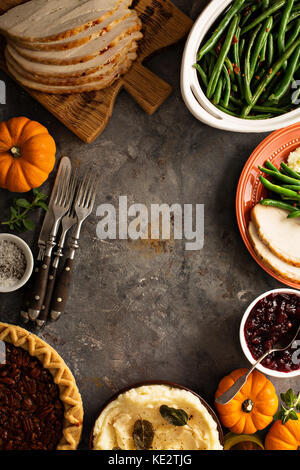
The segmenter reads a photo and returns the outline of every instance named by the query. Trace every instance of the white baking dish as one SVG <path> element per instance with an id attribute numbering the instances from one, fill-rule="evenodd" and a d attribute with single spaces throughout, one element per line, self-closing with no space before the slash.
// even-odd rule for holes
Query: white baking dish
<path id="1" fill-rule="evenodd" d="M 269 132 L 295 123 L 300 120 L 300 108 L 277 117 L 263 120 L 250 120 L 233 117 L 221 111 L 212 104 L 205 95 L 200 86 L 196 69 L 192 66 L 196 61 L 197 54 L 200 45 L 211 26 L 233 1 L 231 0 L 212 0 L 200 15 L 196 21 L 188 37 L 184 50 L 181 69 L 181 90 L 183 99 L 190 112 L 199 120 L 210 126 L 221 129 L 236 132 Z"/>

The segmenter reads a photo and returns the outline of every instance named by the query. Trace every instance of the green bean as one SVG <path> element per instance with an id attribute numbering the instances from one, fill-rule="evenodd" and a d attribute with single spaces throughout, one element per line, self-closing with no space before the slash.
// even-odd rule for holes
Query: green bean
<path id="1" fill-rule="evenodd" d="M 203 82 L 205 86 L 206 88 L 208 84 L 208 79 L 206 74 L 201 66 L 197 63 L 192 66 L 198 71 Z"/>
<path id="2" fill-rule="evenodd" d="M 264 199 L 260 201 L 260 204 L 267 206 L 274 207 L 289 211 L 289 212 L 293 212 L 297 210 L 293 205 L 277 200 L 268 199 Z"/>
<path id="3" fill-rule="evenodd" d="M 286 2 L 286 0 L 280 0 L 278 1 L 272 5 L 260 15 L 251 23 L 249 25 L 242 29 L 241 34 L 242 35 L 243 35 L 252 29 L 259 24 L 264 20 L 284 6 Z"/>
<path id="4" fill-rule="evenodd" d="M 269 7 L 270 1 L 268 0 L 262 0 L 262 6 L 263 10 L 265 10 Z"/>
<path id="5" fill-rule="evenodd" d="M 265 163 L 265 165 L 268 169 L 279 172 L 279 171 L 276 166 L 273 165 L 270 161 L 271 160 L 267 160 Z"/>
<path id="6" fill-rule="evenodd" d="M 210 50 L 214 47 L 218 40 L 222 35 L 233 17 L 239 11 L 243 4 L 244 4 L 245 0 L 236 0 L 228 11 L 208 41 L 203 45 L 198 54 L 197 61 L 198 61 Z"/>
<path id="7" fill-rule="evenodd" d="M 243 106 L 243 102 L 240 100 L 236 98 L 232 95 L 230 97 L 230 101 L 232 101 L 232 103 L 238 106 Z"/>
<path id="8" fill-rule="evenodd" d="M 209 83 L 207 89 L 207 98 L 211 98 L 214 93 L 224 63 L 225 59 L 228 54 L 233 38 L 235 32 L 239 21 L 239 16 L 235 15 L 231 23 L 225 40 L 223 45 L 215 67 L 213 72 L 210 78 Z"/>
<path id="9" fill-rule="evenodd" d="M 284 188 L 281 186 L 276 185 L 272 183 L 262 176 L 260 174 L 259 178 L 264 187 L 270 191 L 287 197 L 294 198 L 296 199 L 294 200 L 300 200 L 300 195 L 297 194 L 297 192 Z"/>
<path id="10" fill-rule="evenodd" d="M 287 174 L 293 178 L 300 180 L 300 174 L 296 171 L 295 171 L 286 164 L 283 161 L 281 164 L 282 171 L 283 169 Z M 299 184 L 300 186 L 300 181 Z"/>
<path id="11" fill-rule="evenodd" d="M 293 190 L 299 192 L 300 190 L 300 185 L 283 185 L 281 186 L 287 189 Z"/>
<path id="12" fill-rule="evenodd" d="M 275 107 L 262 105 L 256 105 L 252 107 L 254 111 L 258 111 L 268 113 L 279 114 L 277 115 L 283 114 L 287 112 L 287 109 L 278 107 L 279 108 Z"/>
<path id="13" fill-rule="evenodd" d="M 266 43 L 273 24 L 273 18 L 271 15 L 270 17 L 266 19 L 265 24 L 264 22 L 263 27 L 258 36 L 256 42 L 254 50 L 251 58 L 250 65 L 250 82 L 254 74 L 255 70 L 255 69 L 259 55 L 262 49 Z"/>
<path id="14" fill-rule="evenodd" d="M 252 95 L 250 86 L 251 78 L 251 68 L 250 63 L 251 51 L 256 37 L 262 25 L 258 25 L 252 33 L 249 42 L 247 50 L 244 61 L 244 90 L 245 98 L 248 104 L 251 104 L 252 100 Z"/>
<path id="15" fill-rule="evenodd" d="M 244 39 L 240 39 L 239 50 L 239 58 L 241 64 L 242 62 L 242 58 L 246 42 L 247 41 L 243 38 Z"/>
<path id="16" fill-rule="evenodd" d="M 286 0 L 286 6 L 283 12 L 281 21 L 278 34 L 278 47 L 279 55 L 282 55 L 285 49 L 285 37 L 287 25 L 289 20 L 294 3 L 294 0 Z"/>
<path id="17" fill-rule="evenodd" d="M 243 90 L 242 80 L 241 73 L 241 68 L 239 50 L 239 45 L 241 28 L 238 26 L 236 30 L 235 37 L 236 35 L 236 40 L 233 46 L 233 57 L 236 67 L 236 75 L 237 81 L 241 95 L 243 96 L 244 91 Z"/>
<path id="18" fill-rule="evenodd" d="M 288 90 L 293 79 L 293 76 L 297 68 L 299 59 L 300 57 L 300 44 L 296 49 L 288 65 L 288 67 L 281 83 L 278 87 L 270 97 L 270 101 L 278 102 L 279 99 L 283 97 Z"/>
<path id="19" fill-rule="evenodd" d="M 272 117 L 272 114 L 263 114 L 261 115 L 254 115 L 256 116 L 249 115 L 245 117 L 245 119 L 250 120 L 259 120 L 268 119 Z M 240 118 L 240 114 L 237 113 L 224 107 L 219 104 L 216 107 L 225 113 L 235 117 Z"/>
<path id="20" fill-rule="evenodd" d="M 294 20 L 300 16 L 300 11 L 297 11 L 291 14 L 289 19 L 289 23 Z"/>
<path id="21" fill-rule="evenodd" d="M 299 180 L 283 174 L 279 172 L 273 171 L 260 166 L 257 167 L 262 171 L 262 172 L 274 177 L 274 178 L 279 180 L 287 184 L 299 185 Z"/>
<path id="22" fill-rule="evenodd" d="M 297 38 L 299 36 L 300 30 L 300 18 L 296 23 L 293 31 L 290 36 L 286 45 L 286 48 L 289 48 Z"/>
<path id="23" fill-rule="evenodd" d="M 229 109 L 219 104 L 215 106 L 217 107 L 217 108 L 223 112 L 230 115 L 234 117 L 238 117 L 238 114 L 233 111 L 232 111 Z"/>
<path id="24" fill-rule="evenodd" d="M 262 48 L 261 51 L 259 58 L 259 62 L 264 62 L 266 58 L 267 44 L 267 39 L 264 43 Z"/>
<path id="25" fill-rule="evenodd" d="M 223 81 L 221 77 L 220 77 L 217 84 L 214 96 L 213 101 L 214 104 L 218 104 L 221 98 L 222 91 L 223 87 Z"/>
<path id="26" fill-rule="evenodd" d="M 244 18 L 241 21 L 241 27 L 245 26 L 246 25 L 253 14 L 257 9 L 259 7 L 256 5 L 252 5 L 250 9 L 248 6 L 248 12 L 247 10 L 244 14 Z"/>
<path id="27" fill-rule="evenodd" d="M 290 212 L 290 215 L 289 213 L 288 218 L 296 218 L 300 216 L 300 210 L 296 210 L 292 212 Z"/>
<path id="28" fill-rule="evenodd" d="M 300 37 L 292 46 L 284 52 L 284 53 L 275 63 L 270 71 L 265 76 L 263 80 L 259 84 L 252 98 L 252 103 L 246 107 L 243 108 L 242 113 L 242 117 L 247 116 L 250 112 L 252 108 L 257 102 L 259 98 L 267 86 L 280 69 L 286 60 L 292 55 L 294 51 L 300 44 Z"/>
<path id="29" fill-rule="evenodd" d="M 274 54 L 274 40 L 273 35 L 274 34 L 270 33 L 267 43 L 267 64 L 268 68 L 270 68 L 273 62 Z"/>
<path id="30" fill-rule="evenodd" d="M 225 81 L 225 90 L 224 94 L 223 103 L 225 107 L 228 107 L 230 95 L 231 93 L 231 82 L 229 72 L 225 65 L 223 66 Z"/>

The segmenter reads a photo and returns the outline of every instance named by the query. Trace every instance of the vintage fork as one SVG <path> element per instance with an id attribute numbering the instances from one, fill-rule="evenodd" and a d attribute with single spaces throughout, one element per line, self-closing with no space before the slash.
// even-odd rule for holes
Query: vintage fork
<path id="1" fill-rule="evenodd" d="M 75 232 L 70 242 L 68 256 L 62 272 L 56 284 L 52 300 L 50 318 L 54 321 L 58 319 L 63 311 L 68 297 L 69 288 L 75 253 L 79 246 L 78 241 L 79 241 L 82 224 L 87 217 L 91 214 L 94 205 L 100 178 L 96 175 L 92 176 L 87 173 L 83 179 L 78 189 L 74 206 L 74 209 L 77 216 L 77 223 Z"/>
<path id="2" fill-rule="evenodd" d="M 71 228 L 77 221 L 77 217 L 74 208 L 74 198 L 76 189 L 77 181 L 76 171 L 72 176 L 70 182 L 70 197 L 72 202 L 66 214 L 62 219 L 61 223 L 62 229 L 60 237 L 57 246 L 57 250 L 51 266 L 49 272 L 46 292 L 42 308 L 40 313 L 36 321 L 37 326 L 42 327 L 47 320 L 48 316 L 53 292 L 57 274 L 58 267 L 60 260 L 63 255 L 63 250 L 66 238 L 68 232 Z"/>
<path id="3" fill-rule="evenodd" d="M 33 288 L 31 302 L 30 301 L 28 312 L 30 319 L 34 321 L 39 316 L 43 303 L 46 291 L 47 282 L 51 260 L 51 256 L 53 248 L 56 244 L 55 241 L 61 219 L 68 210 L 72 201 L 70 191 L 70 172 L 66 171 L 62 176 L 58 186 L 55 198 L 52 206 L 53 222 L 52 228 L 47 243 L 42 265 L 37 277 Z"/>

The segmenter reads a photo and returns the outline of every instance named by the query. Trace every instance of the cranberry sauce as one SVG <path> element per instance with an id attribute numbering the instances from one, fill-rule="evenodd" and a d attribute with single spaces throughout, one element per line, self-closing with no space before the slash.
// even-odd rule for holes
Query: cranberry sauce
<path id="1" fill-rule="evenodd" d="M 246 321 L 244 331 L 246 342 L 249 349 L 254 359 L 258 359 L 278 341 L 280 337 L 296 324 L 300 325 L 300 296 L 282 293 L 274 293 L 258 301 L 251 311 Z M 299 361 L 292 360 L 292 356 L 296 349 L 290 348 L 282 352 L 273 353 L 268 356 L 262 361 L 262 365 L 267 368 L 283 372 L 288 372 L 300 369 Z"/>

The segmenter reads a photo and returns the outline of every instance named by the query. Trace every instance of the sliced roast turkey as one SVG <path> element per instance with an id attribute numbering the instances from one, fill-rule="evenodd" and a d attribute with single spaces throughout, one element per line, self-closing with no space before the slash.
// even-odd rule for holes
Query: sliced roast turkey
<path id="1" fill-rule="evenodd" d="M 279 258 L 289 264 L 300 267 L 300 220 L 296 218 L 292 219 L 287 219 L 288 212 L 281 209 L 258 204 L 251 210 L 251 219 L 254 224 L 258 234 L 263 243 Z"/>
<path id="2" fill-rule="evenodd" d="M 0 30 L 4 35 L 24 41 L 40 41 L 57 40 L 77 34 L 92 25 L 104 20 L 105 16 L 110 14 L 115 10 L 121 6 L 129 6 L 133 0 L 31 0 L 9 10 L 0 17 Z"/>
<path id="3" fill-rule="evenodd" d="M 23 48 L 31 50 L 41 50 L 45 51 L 62 50 L 80 46 L 91 40 L 101 36 L 115 26 L 121 21 L 125 19 L 132 14 L 132 10 L 124 8 L 119 8 L 108 15 L 100 22 L 85 29 L 77 34 L 67 38 L 54 41 L 40 42 L 14 40 L 15 44 Z"/>
<path id="4" fill-rule="evenodd" d="M 248 229 L 249 236 L 255 251 L 258 256 L 263 262 L 267 266 L 274 272 L 279 275 L 285 279 L 295 282 L 300 282 L 300 268 L 291 265 L 283 261 L 272 252 L 262 241 L 258 235 L 257 231 L 253 222 L 250 221 Z"/>
<path id="5" fill-rule="evenodd" d="M 69 94 L 82 93 L 96 90 L 100 90 L 107 87 L 111 85 L 122 75 L 127 72 L 130 67 L 132 62 L 127 59 L 114 75 L 87 83 L 82 84 L 59 86 L 42 84 L 26 78 L 24 77 L 17 71 L 15 66 L 7 62 L 7 67 L 9 72 L 22 86 L 38 91 L 46 93 L 55 94 Z"/>
<path id="6" fill-rule="evenodd" d="M 14 44 L 12 45 L 21 56 L 31 61 L 46 64 L 64 65 L 80 63 L 90 60 L 96 56 L 101 54 L 106 50 L 115 46 L 118 42 L 126 37 L 131 33 L 141 30 L 141 23 L 135 11 L 133 11 L 130 16 L 123 21 L 120 22 L 109 31 L 97 38 L 89 41 L 81 46 L 58 51 L 29 50 Z"/>
<path id="7" fill-rule="evenodd" d="M 101 79 L 105 79 L 113 78 L 119 72 L 119 68 L 122 68 L 125 63 L 126 65 L 128 61 L 133 62 L 136 58 L 136 52 L 129 52 L 123 60 L 116 63 L 112 62 L 104 66 L 99 70 L 93 73 L 79 77 L 56 78 L 52 77 L 46 77 L 36 76 L 31 73 L 26 71 L 18 65 L 10 55 L 6 49 L 5 52 L 5 56 L 7 65 L 9 64 L 17 73 L 25 79 L 33 81 L 41 84 L 59 86 L 79 85 L 92 82 L 98 81 Z"/>
<path id="8" fill-rule="evenodd" d="M 139 32 L 135 32 L 118 42 L 116 46 L 108 49 L 100 55 L 99 55 L 88 61 L 76 64 L 68 65 L 57 65 L 41 64 L 37 62 L 32 62 L 26 59 L 17 52 L 11 45 L 7 44 L 7 51 L 16 63 L 26 71 L 36 76 L 52 77 L 56 78 L 77 77 L 93 73 L 100 69 L 105 65 L 112 62 L 115 63 L 119 60 L 123 60 L 128 51 L 134 52 L 137 48 L 136 40 L 140 39 L 143 35 Z"/>

